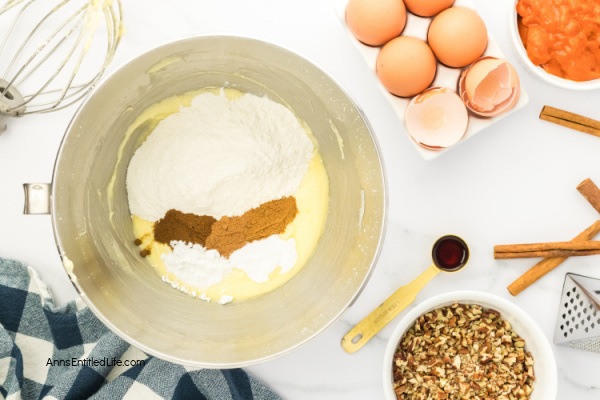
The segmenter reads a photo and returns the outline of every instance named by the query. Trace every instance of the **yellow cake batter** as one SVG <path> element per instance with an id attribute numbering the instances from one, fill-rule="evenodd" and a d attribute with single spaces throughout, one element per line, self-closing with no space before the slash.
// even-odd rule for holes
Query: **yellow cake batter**
<path id="1" fill-rule="evenodd" d="M 281 235 L 283 239 L 293 238 L 296 244 L 297 260 L 293 268 L 284 274 L 280 274 L 278 269 L 271 273 L 269 280 L 263 283 L 258 283 L 249 278 L 244 271 L 235 268 L 219 283 L 207 288 L 192 287 L 167 271 L 161 257 L 172 250 L 168 245 L 156 242 L 153 237 L 153 222 L 147 221 L 134 215 L 132 217 L 134 235 L 141 240 L 140 249 L 147 249 L 151 252 L 146 258 L 159 274 L 169 282 L 176 284 L 182 290 L 189 294 L 218 301 L 223 296 L 232 296 L 235 302 L 262 295 L 279 287 L 296 275 L 308 260 L 316 247 L 324 227 L 327 215 L 329 198 L 329 187 L 328 178 L 320 155 L 316 149 L 295 196 L 298 214 Z M 189 106 L 193 98 L 206 90 L 218 95 L 223 88 L 212 88 L 171 97 L 153 105 L 143 112 L 129 128 L 126 136 L 142 125 L 149 127 L 140 138 L 141 143 L 150 134 L 158 122 L 169 115 L 178 112 L 181 107 Z M 245 94 L 237 90 L 225 89 L 224 93 L 229 99 L 234 99 Z M 308 126 L 303 124 L 304 128 L 316 147 L 316 142 Z"/>

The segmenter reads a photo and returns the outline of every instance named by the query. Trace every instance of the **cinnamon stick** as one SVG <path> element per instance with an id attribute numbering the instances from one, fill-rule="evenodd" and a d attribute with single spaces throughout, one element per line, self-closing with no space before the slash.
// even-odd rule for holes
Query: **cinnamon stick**
<path id="1" fill-rule="evenodd" d="M 600 136 L 600 121 L 599 121 L 566 111 L 548 106 L 544 106 L 541 111 L 539 118 L 559 125 L 573 129 L 596 136 Z"/>
<path id="2" fill-rule="evenodd" d="M 577 187 L 577 189 L 590 204 L 600 213 L 600 190 L 597 186 L 590 178 L 586 178 L 585 180 L 580 183 Z"/>
<path id="3" fill-rule="evenodd" d="M 547 273 L 562 264 L 568 257 L 548 257 L 550 258 L 545 258 L 536 264 L 527 271 L 507 287 L 508 290 L 514 297 L 520 293 Z M 571 242 L 584 242 L 593 239 L 600 231 L 600 220 L 598 220 L 571 240 Z"/>
<path id="4" fill-rule="evenodd" d="M 541 243 L 519 244 L 496 245 L 494 248 L 494 255 L 495 259 L 525 258 L 544 257 L 559 257 L 580 256 L 600 254 L 600 241 L 570 242 L 549 242 Z"/>

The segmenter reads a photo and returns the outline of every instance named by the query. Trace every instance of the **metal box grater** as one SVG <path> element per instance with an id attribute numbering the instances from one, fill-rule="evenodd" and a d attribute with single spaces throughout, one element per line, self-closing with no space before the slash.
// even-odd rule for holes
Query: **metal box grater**
<path id="1" fill-rule="evenodd" d="M 569 273 L 565 277 L 555 332 L 554 343 L 589 351 L 600 352 L 600 279 Z"/>

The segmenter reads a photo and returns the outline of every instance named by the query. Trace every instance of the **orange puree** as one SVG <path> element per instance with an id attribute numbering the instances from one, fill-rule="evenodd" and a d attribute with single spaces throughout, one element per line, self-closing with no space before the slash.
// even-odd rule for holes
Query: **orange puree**
<path id="1" fill-rule="evenodd" d="M 551 74 L 574 81 L 585 81 L 600 78 L 600 0 L 519 0 L 517 4 L 517 12 L 519 16 L 519 32 L 530 60 Z"/>

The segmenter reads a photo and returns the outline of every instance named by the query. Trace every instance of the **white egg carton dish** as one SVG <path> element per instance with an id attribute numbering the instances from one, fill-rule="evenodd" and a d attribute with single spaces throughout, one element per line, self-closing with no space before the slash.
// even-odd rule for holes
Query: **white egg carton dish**
<path id="1" fill-rule="evenodd" d="M 469 112 L 469 119 L 467 129 L 462 139 L 453 146 L 439 150 L 430 150 L 420 146 L 410 136 L 405 126 L 405 111 L 411 99 L 398 97 L 388 92 L 378 79 L 376 75 L 376 61 L 380 48 L 365 45 L 356 39 L 348 28 L 345 19 L 345 10 L 348 0 L 332 0 L 335 11 L 343 27 L 371 70 L 379 88 L 394 110 L 402 124 L 402 128 L 417 151 L 424 159 L 431 160 L 437 157 L 475 135 L 487 127 L 525 106 L 529 100 L 527 93 L 521 88 L 519 100 L 513 108 L 495 117 L 487 118 L 479 117 Z M 439 86 L 458 91 L 458 80 L 463 68 L 450 68 L 443 65 L 438 62 L 436 75 L 431 87 Z M 414 15 L 407 11 L 407 23 L 401 35 L 417 37 L 426 41 L 428 28 L 432 18 L 425 18 Z M 506 58 L 494 39 L 488 32 L 488 44 L 484 56 L 490 56 L 504 59 Z M 476 10 L 471 0 L 456 0 L 453 6 L 462 6 Z"/>

